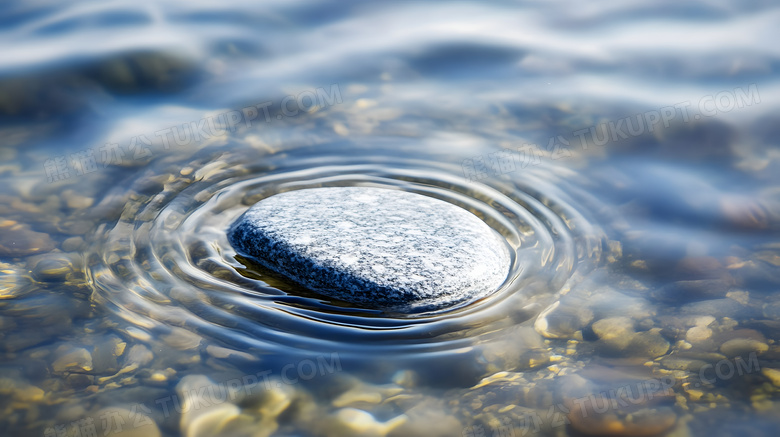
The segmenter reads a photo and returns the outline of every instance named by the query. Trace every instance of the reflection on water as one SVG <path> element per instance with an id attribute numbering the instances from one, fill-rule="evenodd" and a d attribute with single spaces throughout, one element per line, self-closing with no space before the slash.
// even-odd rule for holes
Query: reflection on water
<path id="1" fill-rule="evenodd" d="M 0 420 L 8 435 L 78 436 L 463 435 L 772 435 L 780 409 L 780 301 L 777 297 L 780 204 L 777 115 L 777 8 L 760 2 L 629 3 L 609 4 L 483 2 L 479 3 L 243 2 L 81 2 L 69 4 L 11 2 L 0 20 L 6 51 L 0 66 L 0 384 Z M 502 235 L 515 252 L 509 280 L 493 296 L 461 307 L 414 315 L 373 312 L 309 293 L 237 256 L 224 237 L 227 226 L 250 205 L 276 193 L 312 186 L 389 186 L 436 197 L 472 211 Z"/>

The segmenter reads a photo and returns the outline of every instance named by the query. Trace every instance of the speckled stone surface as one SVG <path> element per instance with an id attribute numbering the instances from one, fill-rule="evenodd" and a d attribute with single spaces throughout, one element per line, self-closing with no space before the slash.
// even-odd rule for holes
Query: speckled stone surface
<path id="1" fill-rule="evenodd" d="M 509 271 L 510 255 L 502 237 L 472 213 L 449 203 L 423 195 L 390 189 L 362 187 L 332 187 L 299 190 L 275 195 L 258 202 L 243 214 L 229 229 L 228 238 L 238 252 L 318 293 L 365 307 L 407 312 L 436 309 L 485 297 L 497 289 L 504 281 Z"/>

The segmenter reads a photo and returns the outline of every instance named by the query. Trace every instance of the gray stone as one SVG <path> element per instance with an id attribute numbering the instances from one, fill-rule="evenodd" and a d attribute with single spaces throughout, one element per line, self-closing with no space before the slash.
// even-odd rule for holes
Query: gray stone
<path id="1" fill-rule="evenodd" d="M 429 310 L 477 300 L 494 292 L 506 279 L 511 264 L 507 245 L 500 235 L 470 212 L 449 203 L 423 195 L 390 189 L 359 187 L 332 187 L 300 190 L 274 195 L 255 204 L 230 227 L 227 237 L 238 252 L 320 294 L 366 307 L 405 312 Z"/>

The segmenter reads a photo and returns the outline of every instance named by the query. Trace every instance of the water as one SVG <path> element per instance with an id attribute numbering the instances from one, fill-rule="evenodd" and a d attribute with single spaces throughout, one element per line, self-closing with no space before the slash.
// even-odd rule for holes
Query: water
<path id="1" fill-rule="evenodd" d="M 43 2 L 5 4 L 0 26 L 5 56 L 0 64 L 0 392 L 0 420 L 7 435 L 77 436 L 456 435 L 773 435 L 780 407 L 780 300 L 778 296 L 780 197 L 777 169 L 778 8 L 769 2 L 620 3 L 414 2 L 272 2 L 259 6 L 249 2 L 79 2 L 65 5 Z M 379 186 L 430 195 L 470 210 L 501 234 L 515 251 L 509 279 L 490 297 L 464 306 L 418 314 L 383 313 L 311 294 L 236 255 L 223 232 L 248 206 L 275 193 L 318 186 Z"/>

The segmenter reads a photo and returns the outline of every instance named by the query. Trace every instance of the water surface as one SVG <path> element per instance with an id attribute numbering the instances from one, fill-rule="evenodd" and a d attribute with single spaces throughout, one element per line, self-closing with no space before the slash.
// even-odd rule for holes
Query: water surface
<path id="1" fill-rule="evenodd" d="M 0 20 L 4 51 L 0 67 L 0 391 L 0 420 L 8 435 L 227 436 L 372 435 L 389 436 L 773 435 L 780 407 L 780 322 L 779 277 L 780 181 L 778 177 L 778 8 L 766 2 L 596 2 L 391 2 L 101 2 L 82 1 L 64 5 L 48 2 L 10 2 Z M 493 295 L 468 305 L 418 314 L 397 314 L 361 308 L 306 291 L 237 255 L 224 231 L 249 206 L 276 193 L 321 186 L 371 186 L 406 190 L 451 202 L 476 214 L 505 238 L 514 255 L 508 279 Z"/>

